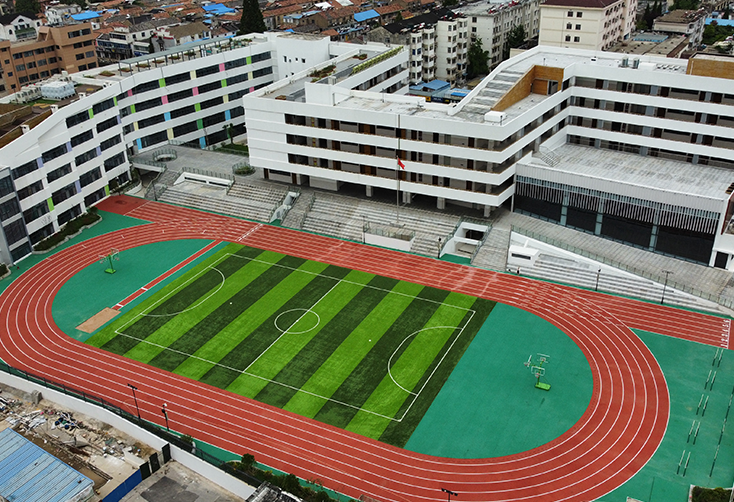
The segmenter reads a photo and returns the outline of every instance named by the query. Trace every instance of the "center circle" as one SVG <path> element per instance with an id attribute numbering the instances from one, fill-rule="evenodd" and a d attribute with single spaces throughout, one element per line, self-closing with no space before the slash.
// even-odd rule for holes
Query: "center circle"
<path id="1" fill-rule="evenodd" d="M 313 311 L 309 309 L 297 308 L 284 311 L 278 315 L 274 321 L 275 328 L 285 334 L 304 334 L 316 328 L 320 323 L 320 317 Z M 297 324 L 301 326 L 298 331 L 291 330 Z"/>

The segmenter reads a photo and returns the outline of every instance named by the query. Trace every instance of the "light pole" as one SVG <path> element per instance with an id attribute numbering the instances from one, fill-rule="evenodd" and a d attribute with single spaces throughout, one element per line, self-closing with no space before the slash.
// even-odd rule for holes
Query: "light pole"
<path id="1" fill-rule="evenodd" d="M 169 424 L 168 420 L 167 409 L 167 404 L 164 403 L 162 408 L 162 412 L 165 418 L 166 423 L 166 427 L 169 432 L 170 432 Z"/>
<path id="2" fill-rule="evenodd" d="M 664 302 L 665 294 L 667 286 L 668 279 L 670 274 L 674 272 L 667 270 L 662 270 L 662 272 L 666 274 L 663 290 L 661 300 L 661 302 L 659 303 L 663 304 Z"/>
<path id="3" fill-rule="evenodd" d="M 132 393 L 134 398 L 134 401 L 136 406 L 137 414 L 139 421 L 141 421 L 141 418 L 138 404 L 135 391 L 137 390 L 137 387 L 129 383 L 127 385 L 132 389 Z"/>
<path id="4" fill-rule="evenodd" d="M 598 291 L 599 280 L 600 278 L 601 268 L 599 268 L 597 272 L 596 279 L 595 291 Z"/>
<path id="5" fill-rule="evenodd" d="M 441 237 L 438 237 L 438 245 L 437 258 L 440 259 L 441 253 L 441 245 L 442 241 Z"/>
<path id="6" fill-rule="evenodd" d="M 441 488 L 441 492 L 442 490 L 445 494 L 446 492 L 448 497 L 448 502 L 450 502 L 452 494 L 454 497 L 458 497 L 458 493 L 451 491 L 445 488 Z"/>

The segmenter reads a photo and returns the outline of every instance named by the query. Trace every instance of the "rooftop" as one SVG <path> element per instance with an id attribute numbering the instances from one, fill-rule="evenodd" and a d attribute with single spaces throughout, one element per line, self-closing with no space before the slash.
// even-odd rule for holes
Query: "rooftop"
<path id="1" fill-rule="evenodd" d="M 481 1 L 468 4 L 454 9 L 454 12 L 463 14 L 467 16 L 480 16 L 493 15 L 498 12 L 505 9 L 521 6 L 528 2 L 525 0 L 497 1 L 489 0 L 481 0 Z"/>
<path id="2" fill-rule="evenodd" d="M 548 0 L 542 5 L 555 6 L 568 7 L 591 8 L 603 9 L 621 1 L 622 0 Z"/>
<path id="3" fill-rule="evenodd" d="M 11 429 L 5 429 L 0 434 L 0 494 L 7 499 L 16 502 L 62 502 L 73 499 L 81 499 L 84 492 L 92 493 L 93 481 L 26 439 Z"/>
<path id="4" fill-rule="evenodd" d="M 566 175 L 587 178 L 595 185 L 586 188 L 599 188 L 600 183 L 608 182 L 613 185 L 615 192 L 633 196 L 640 187 L 650 190 L 679 194 L 691 195 L 716 201 L 715 207 L 720 208 L 720 201 L 726 201 L 729 196 L 726 191 L 734 180 L 734 173 L 729 169 L 698 165 L 692 171 L 690 163 L 656 157 L 644 156 L 644 162 L 640 161 L 640 156 L 635 154 L 570 144 L 565 144 L 553 150 L 558 159 L 556 167 L 542 166 L 545 171 L 555 171 L 561 176 Z"/>

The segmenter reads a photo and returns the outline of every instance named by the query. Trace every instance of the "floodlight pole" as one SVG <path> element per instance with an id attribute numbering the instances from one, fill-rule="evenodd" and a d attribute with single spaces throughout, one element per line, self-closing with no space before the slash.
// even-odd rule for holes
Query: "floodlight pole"
<path id="1" fill-rule="evenodd" d="M 438 237 L 438 241 L 437 248 L 438 246 L 437 254 L 437 258 L 440 259 L 441 257 L 441 245 L 442 241 L 441 237 Z"/>
<path id="2" fill-rule="evenodd" d="M 454 492 L 442 487 L 441 490 L 442 491 L 447 494 L 448 498 L 448 502 L 450 502 L 452 494 L 454 497 L 458 497 L 458 493 Z"/>
<path id="3" fill-rule="evenodd" d="M 141 418 L 138 404 L 135 391 L 137 390 L 137 387 L 129 383 L 127 385 L 132 389 L 132 393 L 134 398 L 134 400 L 136 407 L 137 412 L 138 420 L 141 421 Z"/>
<path id="4" fill-rule="evenodd" d="M 599 280 L 600 278 L 601 268 L 599 268 L 597 272 L 596 278 L 595 291 L 598 291 Z"/>
<path id="5" fill-rule="evenodd" d="M 667 286 L 669 275 L 674 272 L 667 270 L 662 270 L 662 272 L 666 274 L 663 290 L 661 300 L 661 302 L 659 303 L 663 304 L 664 302 L 665 294 Z"/>
<path id="6" fill-rule="evenodd" d="M 164 403 L 162 408 L 162 412 L 165 418 L 166 426 L 167 429 L 170 433 L 170 430 L 167 412 L 167 404 Z"/>

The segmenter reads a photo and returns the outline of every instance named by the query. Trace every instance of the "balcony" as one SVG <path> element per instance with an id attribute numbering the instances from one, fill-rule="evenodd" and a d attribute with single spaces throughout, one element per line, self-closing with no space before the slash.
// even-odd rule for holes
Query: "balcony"
<path id="1" fill-rule="evenodd" d="M 32 28 L 25 28 L 16 30 L 15 34 L 18 41 L 31 39 L 35 39 L 37 35 L 36 30 Z"/>

